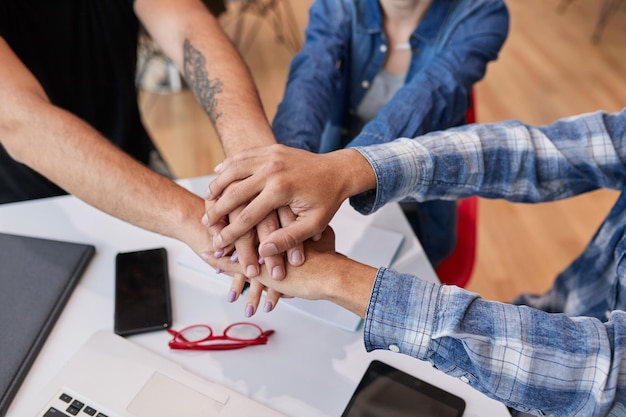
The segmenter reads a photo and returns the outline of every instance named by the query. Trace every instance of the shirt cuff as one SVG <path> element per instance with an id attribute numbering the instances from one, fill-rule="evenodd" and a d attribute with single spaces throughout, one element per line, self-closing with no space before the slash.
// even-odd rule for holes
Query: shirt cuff
<path id="1" fill-rule="evenodd" d="M 364 323 L 364 343 L 367 351 L 378 349 L 389 350 L 409 355 L 422 360 L 427 360 L 430 350 L 431 338 L 436 325 L 438 295 L 442 285 L 422 280 L 412 275 L 398 273 L 381 267 L 378 272 L 374 284 Z"/>
<path id="2" fill-rule="evenodd" d="M 350 200 L 353 207 L 362 214 L 371 214 L 389 202 L 398 201 L 408 196 L 414 196 L 419 197 L 428 187 L 428 182 L 423 180 L 431 178 L 426 174 L 430 168 L 428 164 L 430 160 L 428 152 L 418 142 L 411 139 L 399 139 L 386 144 L 352 148 L 359 152 L 371 165 L 376 177 L 376 189 L 354 196 Z"/>

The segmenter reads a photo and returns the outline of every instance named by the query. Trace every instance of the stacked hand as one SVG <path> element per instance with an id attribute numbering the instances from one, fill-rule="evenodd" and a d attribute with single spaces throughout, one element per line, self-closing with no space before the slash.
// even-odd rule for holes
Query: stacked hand
<path id="1" fill-rule="evenodd" d="M 271 289 L 267 291 L 265 310 L 271 310 L 281 295 L 273 290 L 285 276 L 285 266 L 291 275 L 305 264 L 305 253 L 302 243 L 308 239 L 319 240 L 322 233 L 344 200 L 361 191 L 356 170 L 370 167 L 357 151 L 345 150 L 324 154 L 316 154 L 279 145 L 271 145 L 245 150 L 227 159 L 216 168 L 217 177 L 209 186 L 206 193 L 206 213 L 203 220 L 213 238 L 213 245 L 220 269 L 234 276 L 230 300 L 236 299 L 247 279 L 252 283 L 247 302 L 246 313 L 250 312 L 250 305 L 256 310 L 264 285 Z M 224 258 L 222 254 L 232 254 L 235 249 L 237 256 Z M 266 267 L 264 273 L 258 266 L 263 263 Z M 287 295 L 296 292 L 293 287 Z M 267 278 L 273 278 L 269 286 Z M 298 274 L 310 269 L 301 269 Z"/>

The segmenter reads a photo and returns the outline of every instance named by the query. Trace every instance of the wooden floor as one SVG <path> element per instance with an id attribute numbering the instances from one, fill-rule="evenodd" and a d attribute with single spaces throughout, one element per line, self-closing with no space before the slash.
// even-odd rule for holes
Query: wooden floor
<path id="1" fill-rule="evenodd" d="M 556 12 L 561 0 L 507 0 L 511 16 L 511 30 L 498 61 L 489 66 L 486 78 L 476 86 L 478 122 L 488 122 L 509 119 L 518 119 L 531 124 L 546 124 L 560 117 L 598 110 L 617 111 L 626 106 L 626 4 L 612 15 L 597 45 L 590 41 L 600 8 L 601 0 L 576 0 L 563 12 Z M 490 299 L 507 301 L 521 292 L 542 292 L 549 288 L 555 275 L 581 251 L 618 196 L 614 191 L 598 191 L 564 201 L 532 205 L 515 204 L 493 200 L 480 200 L 479 209 L 478 250 L 474 274 L 468 288 Z M 175 174 L 180 177 L 210 174 L 223 155 L 207 117 L 201 112 L 188 91 L 174 94 L 161 95 L 144 92 L 139 99 L 146 124 Z M 253 37 L 244 56 L 253 73 L 267 114 L 270 121 L 282 95 L 291 51 L 278 41 L 268 16 L 258 33 L 243 33 Z M 306 23 L 309 0 L 291 0 L 296 22 L 302 29 Z M 228 33 L 234 34 L 236 17 L 230 12 L 221 19 Z M 248 15 L 245 27 L 250 32 L 256 18 Z"/>

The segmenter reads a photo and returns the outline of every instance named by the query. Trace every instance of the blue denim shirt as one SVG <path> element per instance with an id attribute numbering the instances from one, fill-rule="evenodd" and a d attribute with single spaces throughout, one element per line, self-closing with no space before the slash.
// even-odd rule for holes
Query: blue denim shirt
<path id="1" fill-rule="evenodd" d="M 378 271 L 366 317 L 364 336 L 367 350 L 398 347 L 401 352 L 432 363 L 442 371 L 461 378 L 487 395 L 521 411 L 550 416 L 625 416 L 626 409 L 626 192 L 621 195 L 582 254 L 558 276 L 551 290 L 541 296 L 523 295 L 511 304 L 483 300 L 478 295 L 456 287 L 438 285 L 385 269 Z M 363 213 L 370 213 L 388 202 L 410 195 L 421 201 L 429 199 L 456 199 L 472 195 L 521 202 L 537 202 L 558 200 L 601 188 L 624 190 L 626 186 L 626 113 L 626 109 L 614 114 L 599 112 L 563 119 L 549 126 L 534 128 L 516 121 L 470 126 L 429 134 L 418 140 L 400 139 L 390 144 L 356 148 L 373 166 L 377 179 L 377 189 L 351 198 L 352 205 Z"/>
<path id="2" fill-rule="evenodd" d="M 411 36 L 410 42 L 413 52 L 404 87 L 381 110 L 376 118 L 363 126 L 356 114 L 356 110 L 373 79 L 383 66 L 388 48 L 383 28 L 381 11 L 378 0 L 315 0 L 310 9 L 304 45 L 292 61 L 283 101 L 279 105 L 273 124 L 274 135 L 279 143 L 316 152 L 324 152 L 349 146 L 366 145 L 387 142 L 400 137 L 409 137 L 462 124 L 469 102 L 469 94 L 474 83 L 484 76 L 488 61 L 495 60 L 508 32 L 508 12 L 502 0 L 434 0 Z"/>

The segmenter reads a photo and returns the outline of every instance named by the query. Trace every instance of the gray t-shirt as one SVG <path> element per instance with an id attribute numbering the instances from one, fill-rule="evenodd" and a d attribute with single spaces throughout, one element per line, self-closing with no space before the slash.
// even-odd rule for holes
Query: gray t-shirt
<path id="1" fill-rule="evenodd" d="M 404 84 L 406 76 L 405 74 L 399 75 L 394 75 L 387 72 L 382 68 L 379 73 L 374 78 L 368 91 L 367 91 L 357 109 L 357 114 L 363 124 L 373 119 L 383 106 L 390 101 L 393 96 Z"/>

